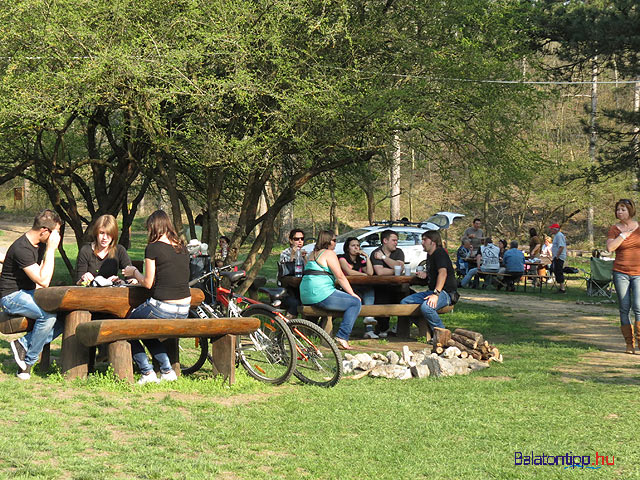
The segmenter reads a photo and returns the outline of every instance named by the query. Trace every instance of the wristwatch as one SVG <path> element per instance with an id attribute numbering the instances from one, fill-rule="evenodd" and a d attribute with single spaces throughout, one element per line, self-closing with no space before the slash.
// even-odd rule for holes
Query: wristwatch
<path id="1" fill-rule="evenodd" d="M 386 258 L 386 255 L 383 254 L 381 258 L 383 260 L 387 259 Z"/>
<path id="2" fill-rule="evenodd" d="M 441 292 L 440 290 L 435 289 L 433 292 L 434 295 L 439 296 Z"/>

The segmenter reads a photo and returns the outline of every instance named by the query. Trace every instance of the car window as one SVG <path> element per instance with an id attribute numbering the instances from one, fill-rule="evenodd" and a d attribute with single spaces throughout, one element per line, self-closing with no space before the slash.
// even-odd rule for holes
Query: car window
<path id="1" fill-rule="evenodd" d="M 414 232 L 408 232 L 398 231 L 398 247 L 407 246 L 419 245 L 421 242 L 421 234 Z"/>
<path id="2" fill-rule="evenodd" d="M 380 246 L 381 243 L 379 233 L 370 233 L 370 234 L 360 238 L 360 242 L 362 247 L 375 247 Z"/>
<path id="3" fill-rule="evenodd" d="M 344 242 L 347 238 L 352 237 L 360 238 L 363 235 L 369 232 L 369 230 L 365 229 L 357 229 L 342 234 L 337 236 L 337 243 L 339 243 Z"/>
<path id="4" fill-rule="evenodd" d="M 440 227 L 441 228 L 447 228 L 449 224 L 449 222 L 448 218 L 444 215 L 442 215 L 436 214 L 427 219 L 425 222 L 429 222 L 434 224 Z"/>

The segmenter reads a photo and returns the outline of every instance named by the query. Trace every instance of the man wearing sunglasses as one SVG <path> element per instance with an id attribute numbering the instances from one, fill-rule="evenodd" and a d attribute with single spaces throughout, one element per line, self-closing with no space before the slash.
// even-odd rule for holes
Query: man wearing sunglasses
<path id="1" fill-rule="evenodd" d="M 281 253 L 278 265 L 278 284 L 280 284 L 280 277 L 294 275 L 294 264 L 297 252 L 300 251 L 302 257 L 303 267 L 306 262 L 306 251 L 301 248 L 304 246 L 305 235 L 303 229 L 291 229 L 289 236 L 290 247 L 286 249 Z M 295 288 L 287 287 L 287 296 L 284 300 L 284 305 L 289 316 L 293 317 L 297 316 L 297 311 L 298 307 L 301 303 L 298 290 Z"/>
<path id="2" fill-rule="evenodd" d="M 34 299 L 35 288 L 45 288 L 49 286 L 54 272 L 54 255 L 60 241 L 60 229 L 62 222 L 57 213 L 47 209 L 39 213 L 35 218 L 32 228 L 12 244 L 7 251 L 2 272 L 0 276 L 0 302 L 5 312 L 11 315 L 21 315 L 35 320 L 33 330 L 23 337 L 10 343 L 14 358 L 18 366 L 18 378 L 25 381 L 30 378 L 31 367 L 36 363 L 44 346 L 62 333 L 62 325 L 56 322 L 56 314 L 43 311 L 36 303 Z"/>

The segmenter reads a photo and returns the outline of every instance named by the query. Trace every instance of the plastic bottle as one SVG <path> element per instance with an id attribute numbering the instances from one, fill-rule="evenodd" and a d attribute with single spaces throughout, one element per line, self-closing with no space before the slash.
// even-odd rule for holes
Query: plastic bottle
<path id="1" fill-rule="evenodd" d="M 303 275 L 303 267 L 304 265 L 302 257 L 302 253 L 300 249 L 296 251 L 294 263 L 295 276 L 298 277 L 302 277 Z"/>

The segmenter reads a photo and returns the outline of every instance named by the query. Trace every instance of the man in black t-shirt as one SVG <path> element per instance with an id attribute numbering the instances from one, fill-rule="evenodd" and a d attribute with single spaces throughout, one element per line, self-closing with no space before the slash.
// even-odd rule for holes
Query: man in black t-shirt
<path id="1" fill-rule="evenodd" d="M 388 229 L 381 232 L 380 237 L 382 245 L 371 253 L 370 257 L 375 275 L 394 275 L 394 267 L 398 266 L 404 271 L 404 253 L 401 249 L 397 247 L 398 241 L 398 236 L 395 231 Z M 395 304 L 405 297 L 408 291 L 404 286 L 382 286 L 375 287 L 375 304 Z M 375 334 L 382 338 L 386 338 L 388 334 L 389 324 L 389 317 L 376 317 L 377 323 Z"/>
<path id="2" fill-rule="evenodd" d="M 415 273 L 421 278 L 427 278 L 429 291 L 419 292 L 408 296 L 401 300 L 401 304 L 421 304 L 420 308 L 423 316 L 428 322 L 431 329 L 436 327 L 445 328 L 437 312 L 441 308 L 452 304 L 452 296 L 457 295 L 457 284 L 452 263 L 447 253 L 442 246 L 440 234 L 436 231 L 428 231 L 422 234 L 422 244 L 424 251 L 428 253 L 427 262 L 427 271 Z"/>
<path id="3" fill-rule="evenodd" d="M 54 273 L 54 254 L 60 241 L 61 220 L 57 213 L 51 210 L 44 210 L 35 217 L 32 228 L 13 243 L 7 251 L 0 279 L 0 302 L 5 312 L 11 315 L 21 315 L 35 320 L 33 330 L 23 337 L 10 343 L 14 358 L 19 368 L 18 377 L 23 380 L 29 380 L 32 365 L 36 363 L 44 345 L 50 342 L 62 332 L 62 325 L 56 323 L 56 314 L 43 311 L 34 300 L 35 288 L 48 287 Z"/>

